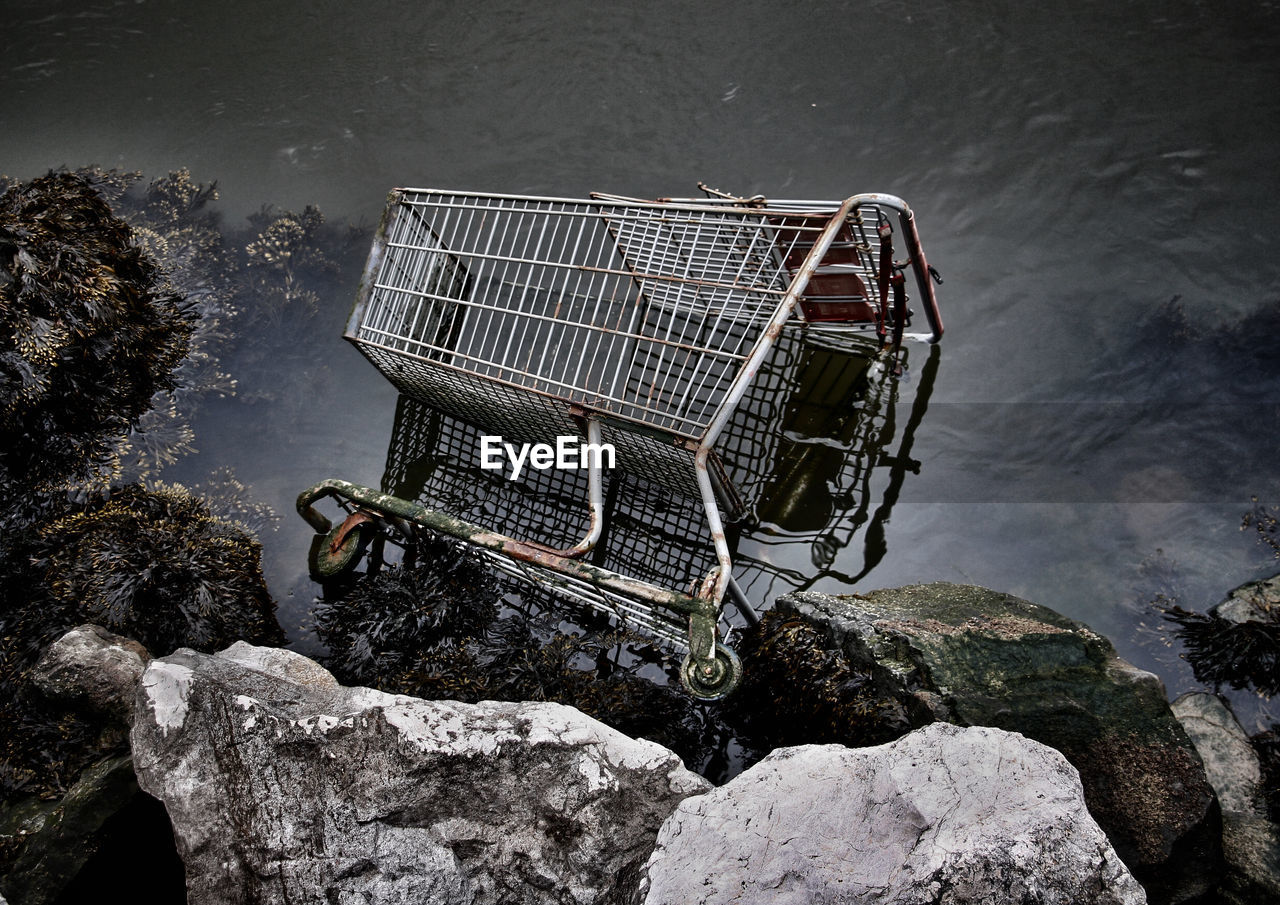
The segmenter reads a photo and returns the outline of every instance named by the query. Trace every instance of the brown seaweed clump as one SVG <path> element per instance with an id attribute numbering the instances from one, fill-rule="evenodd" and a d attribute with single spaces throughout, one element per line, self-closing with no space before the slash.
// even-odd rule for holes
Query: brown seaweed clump
<path id="1" fill-rule="evenodd" d="M 1266 611 L 1262 619 L 1237 622 L 1224 618 L 1216 613 L 1198 613 L 1172 604 L 1165 611 L 1166 618 L 1177 626 L 1176 633 L 1184 646 L 1184 657 L 1191 665 L 1197 681 L 1218 688 L 1225 686 L 1237 689 L 1254 688 L 1258 693 L 1269 697 L 1280 693 L 1280 614 L 1272 610 Z"/>
<path id="2" fill-rule="evenodd" d="M 182 646 L 213 652 L 241 639 L 259 644 L 280 645 L 284 640 L 260 567 L 260 543 L 239 525 L 213 515 L 207 502 L 180 485 L 156 484 L 149 488 L 131 484 L 114 493 L 106 502 L 40 526 L 38 539 L 47 552 L 37 558 L 54 602 L 76 609 L 78 618 L 139 641 L 158 656 Z"/>
<path id="3" fill-rule="evenodd" d="M 415 566 L 391 566 L 361 577 L 333 599 L 320 601 L 313 611 L 318 634 L 331 651 L 325 664 L 347 683 L 384 687 L 390 677 L 400 674 L 425 655 L 443 655 L 481 636 L 498 615 L 496 585 L 478 561 L 463 549 L 443 539 L 424 537 L 416 544 L 416 556 L 424 564 Z"/>
<path id="4" fill-rule="evenodd" d="M 879 691 L 869 675 L 854 668 L 841 650 L 827 645 L 820 629 L 804 619 L 770 610 L 747 634 L 739 648 L 744 666 L 744 682 L 730 699 L 734 719 L 745 736 L 764 752 L 780 746 L 816 743 L 839 743 L 855 747 L 890 742 L 911 728 L 899 703 Z"/>
<path id="5" fill-rule="evenodd" d="M 136 639 L 159 657 L 183 646 L 214 652 L 241 638 L 257 644 L 280 645 L 284 640 L 260 567 L 260 544 L 243 526 L 213 514 L 205 500 L 176 484 L 147 488 L 133 484 L 114 491 L 109 499 L 63 506 L 61 513 L 23 532 L 4 562 L 5 572 L 0 581 L 0 791 L 1 798 L 24 792 L 46 795 L 63 791 L 81 767 L 124 743 L 121 738 L 101 737 L 102 724 L 84 715 L 52 711 L 30 685 L 30 672 L 46 645 L 76 625 L 91 622 Z"/>
<path id="6" fill-rule="evenodd" d="M 114 444 L 150 409 L 154 393 L 173 388 L 172 373 L 187 353 L 195 313 L 171 287 L 153 262 L 133 241 L 133 233 L 84 176 L 63 171 L 11 186 L 0 198 L 0 480 L 7 495 L 42 486 L 78 480 L 110 458 Z"/>

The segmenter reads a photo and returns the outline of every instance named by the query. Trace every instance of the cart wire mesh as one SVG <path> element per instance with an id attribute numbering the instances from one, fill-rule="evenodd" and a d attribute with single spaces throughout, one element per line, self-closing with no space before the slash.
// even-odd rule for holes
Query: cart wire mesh
<path id="1" fill-rule="evenodd" d="M 469 375 L 566 400 L 693 440 L 701 435 L 789 285 L 791 265 L 806 252 L 830 215 L 793 213 L 781 217 L 728 206 L 682 207 L 528 198 L 406 190 L 393 196 L 380 264 L 347 333 L 360 344 L 435 364 L 437 370 Z M 861 228 L 851 248 L 870 275 L 879 240 L 874 230 Z M 875 302 L 876 281 L 866 280 Z"/>
<path id="2" fill-rule="evenodd" d="M 769 600 L 784 592 L 805 588 L 830 570 L 838 553 L 868 532 L 862 572 L 878 563 L 875 525 L 888 519 L 893 500 L 874 500 L 873 471 L 882 471 L 891 488 L 913 465 L 905 456 L 924 413 L 936 360 L 926 364 L 920 377 L 920 400 L 898 413 L 898 381 L 875 362 L 873 342 L 830 348 L 797 331 L 782 336 L 767 366 L 760 371 L 723 435 L 724 468 L 740 493 L 740 509 L 722 514 L 739 521 L 728 526 L 736 579 L 750 600 Z M 526 469 L 516 480 L 479 468 L 474 455 L 480 430 L 407 396 L 400 396 L 381 485 L 382 492 L 459 515 L 473 523 L 549 545 L 584 532 L 590 519 L 580 503 L 588 490 L 583 471 Z M 605 475 L 605 533 L 587 557 L 593 564 L 658 585 L 687 588 L 716 563 L 700 500 L 617 469 Z M 579 621 L 603 615 L 616 624 L 636 628 L 676 649 L 684 648 L 686 628 L 681 618 L 538 567 L 492 553 L 487 559 L 502 573 L 551 588 Z M 720 619 L 722 636 L 744 621 L 731 605 Z M 859 560 L 845 558 L 856 571 Z"/>

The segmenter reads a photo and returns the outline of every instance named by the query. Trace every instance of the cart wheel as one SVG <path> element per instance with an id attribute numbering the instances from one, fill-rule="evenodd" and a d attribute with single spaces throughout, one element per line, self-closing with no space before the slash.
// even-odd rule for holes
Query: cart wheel
<path id="1" fill-rule="evenodd" d="M 716 700 L 724 698 L 735 689 L 741 680 L 743 669 L 740 659 L 734 651 L 718 641 L 715 646 L 715 658 L 709 666 L 709 671 L 694 664 L 691 655 L 686 656 L 681 666 L 680 677 L 683 685 L 692 696 L 704 700 Z"/>
<path id="2" fill-rule="evenodd" d="M 334 541 L 345 526 L 341 524 L 334 526 L 322 539 L 318 534 L 309 557 L 310 570 L 313 577 L 320 580 L 331 580 L 355 568 L 360 556 L 364 551 L 375 532 L 374 527 L 367 523 L 361 523 L 350 528 L 342 542 L 336 550 L 332 549 Z"/>

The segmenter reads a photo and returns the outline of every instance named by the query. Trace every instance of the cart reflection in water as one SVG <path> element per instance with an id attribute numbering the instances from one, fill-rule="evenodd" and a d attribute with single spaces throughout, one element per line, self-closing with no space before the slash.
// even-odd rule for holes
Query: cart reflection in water
<path id="1" fill-rule="evenodd" d="M 507 574 L 553 588 L 566 605 L 578 603 L 685 653 L 678 675 L 690 694 L 713 700 L 733 690 L 742 673 L 728 633 L 780 590 L 805 585 L 812 577 L 765 554 L 773 541 L 812 544 L 815 576 L 864 528 L 871 539 L 887 517 L 936 366 L 935 353 L 922 370 L 910 420 L 892 456 L 904 338 L 936 342 L 943 330 L 910 209 L 893 196 L 862 195 L 840 202 L 764 202 L 759 199 L 645 202 L 606 196 L 580 201 L 408 190 L 392 194 L 346 335 L 403 394 L 381 490 L 329 479 L 301 494 L 297 508 L 320 534 L 312 569 L 322 577 L 349 568 L 372 535 L 404 541 L 425 530 L 470 542 Z M 578 438 L 588 449 L 616 451 L 616 468 L 481 467 L 495 435 L 513 447 L 543 446 L 523 463 L 545 467 L 557 438 Z M 898 474 L 874 516 L 867 498 L 871 468 L 879 462 L 895 463 Z M 908 334 L 905 270 L 912 270 L 930 333 Z M 895 262 L 887 210 L 897 214 L 909 258 Z M 332 496 L 349 515 L 336 527 L 313 507 Z"/>

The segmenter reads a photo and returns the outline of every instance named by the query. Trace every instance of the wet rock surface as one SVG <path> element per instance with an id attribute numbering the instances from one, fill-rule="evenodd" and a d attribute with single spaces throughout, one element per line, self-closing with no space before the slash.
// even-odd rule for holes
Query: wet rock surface
<path id="1" fill-rule="evenodd" d="M 1280 901 L 1280 829 L 1268 818 L 1263 796 L 1262 770 L 1253 746 L 1226 704 L 1216 695 L 1196 693 L 1181 696 L 1172 705 L 1173 711 L 1186 729 L 1202 758 L 1208 778 L 1216 792 L 1223 811 L 1223 847 L 1228 869 L 1221 888 L 1221 902 L 1225 905 Z"/>
<path id="2" fill-rule="evenodd" d="M 685 769 L 675 755 L 654 743 L 633 740 L 562 705 L 436 702 L 339 685 L 323 667 L 292 652 L 237 644 L 215 656 L 185 650 L 151 662 L 138 689 L 132 744 L 141 787 L 165 803 L 186 868 L 189 903 L 317 901 L 480 903 L 835 902 L 909 902 L 1142 903 L 1146 897 L 1086 810 L 1077 773 L 1058 752 L 998 729 L 932 725 L 890 744 L 860 749 L 824 744 L 781 749 L 719 790 Z"/>
<path id="3" fill-rule="evenodd" d="M 151 656 L 140 643 L 93 625 L 81 625 L 51 643 L 31 671 L 31 682 L 56 710 L 68 709 L 84 714 L 98 729 L 97 749 L 111 753 L 85 765 L 60 797 L 45 800 L 35 795 L 17 796 L 0 806 L 0 888 L 18 905 L 36 905 L 56 901 L 75 875 L 102 846 L 110 820 L 140 795 L 125 741 L 138 682 Z"/>
<path id="4" fill-rule="evenodd" d="M 721 788 L 683 801 L 663 827 L 636 901 L 649 905 L 732 903 L 782 905 L 817 903 L 1038 903 L 1068 905 L 1144 903 L 1147 898 L 1087 812 L 1077 773 L 1056 750 L 1003 730 L 934 724 L 886 745 L 852 750 L 838 745 L 814 745 L 780 749 Z"/>
<path id="5" fill-rule="evenodd" d="M 1274 611 L 1280 609 L 1280 574 L 1267 578 L 1246 583 L 1232 590 L 1223 601 L 1213 608 L 1211 613 L 1230 622 L 1239 624 L 1249 622 L 1263 623 L 1274 622 Z"/>
<path id="6" fill-rule="evenodd" d="M 826 644 L 842 651 L 853 667 L 870 675 L 880 695 L 898 700 L 916 727 L 938 720 L 963 726 L 991 726 L 1017 732 L 1059 750 L 1079 770 L 1089 810 L 1154 903 L 1189 902 L 1214 890 L 1221 872 L 1220 812 L 1196 750 L 1170 710 L 1160 680 L 1119 658 L 1110 643 L 1087 627 L 1048 609 L 1013 596 L 973 586 L 935 583 L 841 597 L 807 593 L 780 598 L 776 609 L 801 616 L 822 627 Z"/>
<path id="7" fill-rule="evenodd" d="M 322 667 L 296 654 L 238 644 L 215 656 L 185 651 L 151 662 L 140 686 L 132 738 L 140 786 L 165 803 L 187 871 L 189 903 L 331 901 L 469 903 L 504 902 L 620 902 L 630 896 L 662 822 L 683 798 L 708 790 L 709 783 L 685 769 L 675 755 L 653 743 L 633 740 L 560 704 L 436 703 L 362 688 L 342 688 Z"/>

